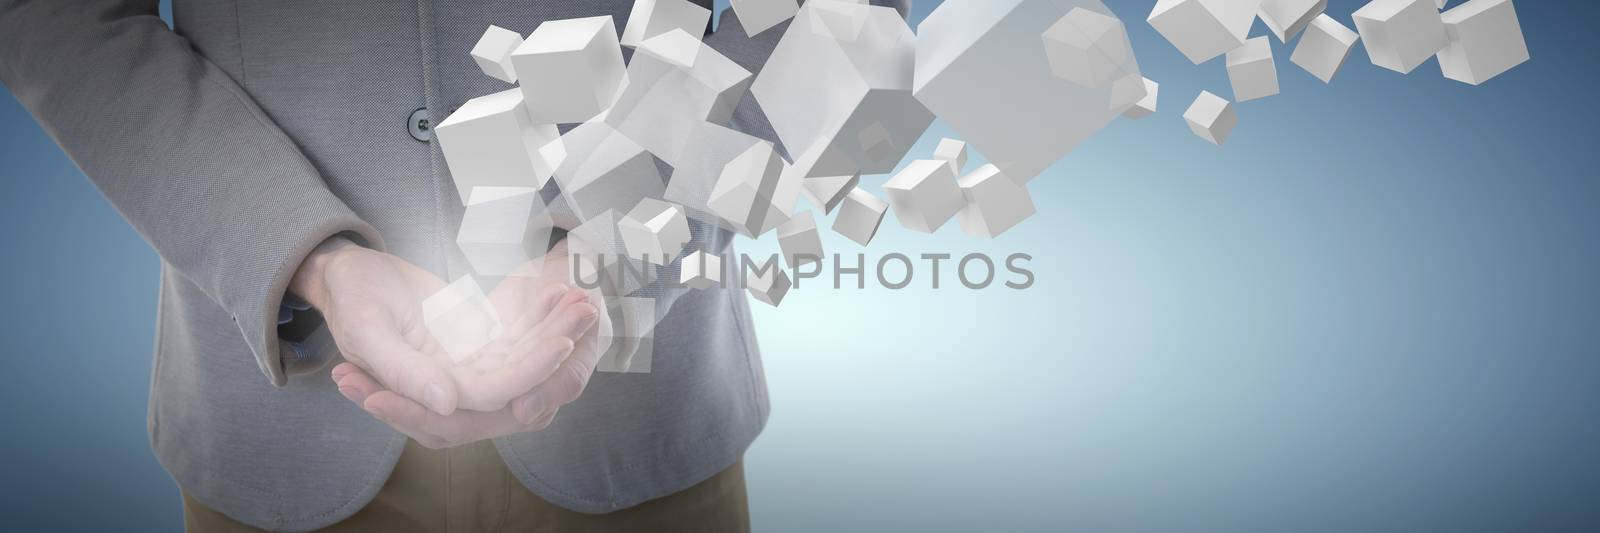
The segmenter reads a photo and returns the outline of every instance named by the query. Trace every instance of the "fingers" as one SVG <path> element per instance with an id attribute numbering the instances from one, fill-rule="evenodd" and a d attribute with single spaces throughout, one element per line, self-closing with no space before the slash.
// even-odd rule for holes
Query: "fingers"
<path id="1" fill-rule="evenodd" d="M 358 343 L 361 357 L 375 378 L 389 389 L 407 397 L 416 399 L 438 414 L 445 415 L 455 412 L 457 404 L 457 387 L 451 376 L 436 360 L 423 354 L 404 341 L 398 332 L 385 331 L 385 328 L 373 328 L 364 335 L 363 342 Z"/>
<path id="2" fill-rule="evenodd" d="M 350 363 L 341 363 L 332 370 L 332 377 L 340 392 L 345 398 L 358 405 L 362 404 L 368 396 L 384 389 L 382 385 L 360 368 Z"/>
<path id="3" fill-rule="evenodd" d="M 515 360 L 507 367 L 487 370 L 469 367 L 453 367 L 450 372 L 459 385 L 461 396 L 458 407 L 478 411 L 492 411 L 504 408 L 508 401 L 525 393 L 547 379 L 558 370 L 560 362 L 567 359 L 574 349 L 574 342 L 565 337 L 549 337 L 531 340 L 528 344 L 526 355 Z"/>

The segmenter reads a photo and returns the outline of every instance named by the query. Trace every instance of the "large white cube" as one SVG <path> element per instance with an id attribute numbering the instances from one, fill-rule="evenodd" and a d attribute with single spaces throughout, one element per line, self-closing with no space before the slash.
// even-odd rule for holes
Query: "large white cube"
<path id="1" fill-rule="evenodd" d="M 478 356 L 479 351 L 502 335 L 503 328 L 498 314 L 481 288 L 471 276 L 464 276 L 422 301 L 423 323 L 440 348 L 458 365 L 469 363 Z"/>
<path id="2" fill-rule="evenodd" d="M 1234 93 L 1235 100 L 1241 102 L 1279 94 L 1279 84 L 1269 37 L 1261 36 L 1250 39 L 1243 45 L 1226 54 L 1226 68 Z"/>
<path id="3" fill-rule="evenodd" d="M 1226 139 L 1237 124 L 1237 115 L 1231 103 L 1225 99 L 1203 90 L 1184 114 L 1184 119 L 1194 134 L 1214 144 L 1221 145 Z"/>
<path id="4" fill-rule="evenodd" d="M 617 132 L 602 122 L 590 122 L 573 129 L 563 136 L 563 143 L 569 154 L 567 161 L 556 171 L 556 180 L 561 189 L 562 199 L 577 217 L 586 220 L 606 211 L 627 212 L 645 198 L 660 198 L 664 193 L 666 180 L 650 153 L 626 136 Z"/>
<path id="5" fill-rule="evenodd" d="M 523 95 L 518 89 L 511 89 L 469 100 L 434 128 L 462 204 L 468 202 L 473 188 L 487 186 L 540 188 L 549 180 L 556 167 L 564 162 L 564 154 L 555 125 L 533 123 L 527 115 Z"/>
<path id="6" fill-rule="evenodd" d="M 703 149 L 703 139 L 695 132 L 704 123 L 727 124 L 753 78 L 748 71 L 682 30 L 675 29 L 645 41 L 635 52 L 628 68 L 630 82 L 604 120 L 673 167 L 684 165 L 686 158 L 699 157 Z"/>
<path id="7" fill-rule="evenodd" d="M 1147 78 L 1141 78 L 1145 91 L 1145 96 L 1124 112 L 1123 116 L 1130 118 L 1136 119 L 1145 117 L 1155 113 L 1158 107 L 1159 84 Z"/>
<path id="8" fill-rule="evenodd" d="M 1291 56 L 1291 61 L 1322 81 L 1328 84 L 1342 67 L 1359 37 L 1357 33 L 1324 14 L 1320 15 L 1309 24 Z"/>
<path id="9" fill-rule="evenodd" d="M 680 284 L 690 288 L 703 290 L 718 287 L 722 282 L 722 260 L 720 256 L 697 250 L 686 256 L 680 263 Z"/>
<path id="10" fill-rule="evenodd" d="M 1262 0 L 1259 9 L 1259 17 L 1280 42 L 1286 43 L 1297 35 L 1314 19 L 1326 9 L 1327 0 Z"/>
<path id="11" fill-rule="evenodd" d="M 1471 0 L 1443 13 L 1442 18 L 1448 37 L 1448 44 L 1438 55 L 1443 76 L 1475 86 L 1531 59 L 1511 0 Z"/>
<path id="12" fill-rule="evenodd" d="M 1163 37 L 1195 64 L 1201 64 L 1227 52 L 1243 43 L 1257 15 L 1260 0 L 1158 0 L 1147 20 Z"/>
<path id="13" fill-rule="evenodd" d="M 1355 12 L 1352 17 L 1373 65 L 1403 73 L 1408 73 L 1444 48 L 1448 40 L 1440 13 L 1431 0 L 1373 0 Z"/>
<path id="14" fill-rule="evenodd" d="M 760 236 L 788 219 L 799 196 L 800 180 L 797 176 L 786 176 L 782 160 L 768 143 L 762 142 L 751 146 L 725 166 L 710 196 L 709 209 L 742 234 L 752 237 Z"/>
<path id="15" fill-rule="evenodd" d="M 534 224 L 533 210 L 540 197 L 537 189 L 529 187 L 477 187 L 473 191 L 465 209 L 456 241 L 475 273 L 481 276 L 507 276 L 527 271 L 518 269 L 533 258 L 543 255 L 544 249 L 532 249 L 548 244 L 552 224 Z"/>
<path id="16" fill-rule="evenodd" d="M 820 236 L 812 211 L 805 211 L 795 215 L 778 227 L 777 231 L 780 248 L 789 269 L 798 269 L 801 265 L 820 262 L 823 257 L 823 252 Z"/>
<path id="17" fill-rule="evenodd" d="M 1096 88 L 1085 87 L 1055 76 L 1039 35 L 1076 7 L 1111 17 L 1113 13 L 1097 0 L 946 0 L 919 25 L 915 90 L 917 98 L 989 161 L 1021 183 L 1031 179 L 1063 157 L 1083 141 L 1120 116 L 1133 101 L 1121 107 L 1108 105 L 1114 101 L 1112 84 Z M 1129 43 L 1120 44 L 1127 57 L 1123 72 L 1138 76 L 1138 65 Z"/>
<path id="18" fill-rule="evenodd" d="M 619 221 L 619 231 L 629 255 L 637 260 L 665 266 L 673 262 L 692 238 L 686 214 L 680 206 L 651 198 L 646 198 Z"/>
<path id="19" fill-rule="evenodd" d="M 748 36 L 754 36 L 762 33 L 774 26 L 792 18 L 798 10 L 799 6 L 797 0 L 730 0 L 730 6 L 735 12 L 740 23 Z"/>
<path id="20" fill-rule="evenodd" d="M 752 270 L 742 268 L 744 276 L 744 283 L 751 296 L 769 305 L 778 306 L 792 287 L 792 281 L 779 263 L 775 261 L 768 261 Z"/>
<path id="21" fill-rule="evenodd" d="M 813 206 L 821 210 L 825 214 L 830 214 L 849 192 L 859 184 L 859 175 L 850 175 L 848 176 L 831 176 L 804 178 L 802 182 L 802 193 Z"/>
<path id="22" fill-rule="evenodd" d="M 960 211 L 964 204 L 962 193 L 949 164 L 938 160 L 919 160 L 913 162 L 883 185 L 883 189 L 901 225 L 914 231 L 933 233 Z"/>
<path id="23" fill-rule="evenodd" d="M 681 30 L 693 36 L 703 35 L 708 28 L 711 12 L 704 7 L 685 0 L 635 0 L 627 22 L 619 41 L 622 46 L 636 47 L 646 40 L 673 30 Z"/>
<path id="24" fill-rule="evenodd" d="M 544 124 L 582 123 L 610 107 L 626 79 L 625 67 L 615 26 L 610 16 L 548 21 L 539 25 L 511 55 L 532 120 Z"/>
<path id="25" fill-rule="evenodd" d="M 1094 88 L 1105 84 L 1122 73 L 1122 68 L 1129 54 L 1126 47 L 1127 37 L 1121 21 L 1114 17 L 1079 7 L 1075 7 L 1046 30 L 1041 36 L 1052 71 L 1056 76 L 1085 87 Z"/>
<path id="26" fill-rule="evenodd" d="M 958 183 L 965 199 L 965 205 L 959 215 L 959 221 L 965 233 L 972 235 L 993 238 L 1003 233 L 1034 214 L 1035 206 L 1026 188 L 1003 175 L 995 165 L 985 165 L 960 179 Z"/>
<path id="27" fill-rule="evenodd" d="M 882 173 L 892 171 L 931 123 L 934 116 L 912 96 L 913 71 L 918 39 L 897 11 L 888 7 L 862 6 L 828 16 L 857 14 L 864 28 L 858 38 L 844 41 L 822 26 L 827 17 L 813 16 L 813 12 L 830 8 L 839 2 L 806 2 L 783 35 L 750 89 L 794 163 L 808 162 L 802 177 Z"/>
<path id="28" fill-rule="evenodd" d="M 863 246 L 869 245 L 879 228 L 883 218 L 889 207 L 887 203 L 859 187 L 851 190 L 840 205 L 838 214 L 832 227 L 834 231 Z"/>
<path id="29" fill-rule="evenodd" d="M 511 59 L 512 52 L 524 41 L 519 33 L 503 28 L 491 25 L 480 38 L 470 53 L 477 64 L 485 74 L 509 83 L 516 83 L 517 79 Z"/>

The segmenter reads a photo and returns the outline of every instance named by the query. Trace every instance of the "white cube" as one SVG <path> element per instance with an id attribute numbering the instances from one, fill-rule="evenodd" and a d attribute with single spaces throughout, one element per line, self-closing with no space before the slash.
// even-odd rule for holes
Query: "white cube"
<path id="1" fill-rule="evenodd" d="M 787 264 L 790 269 L 798 269 L 801 265 L 820 262 L 823 257 L 823 251 L 820 236 L 812 211 L 805 211 L 797 214 L 778 227 L 777 231 L 780 248 Z"/>
<path id="2" fill-rule="evenodd" d="M 610 107 L 626 79 L 625 67 L 615 26 L 610 16 L 548 21 L 539 25 L 512 54 L 512 58 L 532 120 L 545 124 L 583 123 Z"/>
<path id="3" fill-rule="evenodd" d="M 758 300 L 772 306 L 778 306 L 792 287 L 792 280 L 779 264 L 775 261 L 768 261 L 754 269 L 743 269 L 745 286 L 751 295 Z"/>
<path id="4" fill-rule="evenodd" d="M 680 264 L 680 284 L 690 288 L 703 290 L 718 287 L 722 282 L 722 260 L 720 256 L 711 254 L 704 251 L 696 251 L 684 257 Z"/>
<path id="5" fill-rule="evenodd" d="M 1226 54 L 1226 68 L 1234 93 L 1235 100 L 1241 102 L 1279 94 L 1279 84 L 1269 38 L 1264 35 L 1247 40 L 1245 44 Z"/>
<path id="6" fill-rule="evenodd" d="M 752 237 L 760 236 L 788 219 L 799 196 L 800 180 L 797 176 L 786 176 L 782 160 L 773 149 L 772 144 L 763 142 L 752 146 L 725 166 L 710 196 L 709 207 L 712 213 L 721 218 L 742 234 Z"/>
<path id="7" fill-rule="evenodd" d="M 1232 104 L 1227 100 L 1203 90 L 1184 114 L 1184 119 L 1194 134 L 1214 144 L 1220 145 L 1225 142 L 1238 120 Z"/>
<path id="8" fill-rule="evenodd" d="M 1141 78 L 1145 89 L 1145 96 L 1124 112 L 1122 116 L 1135 119 L 1142 118 L 1154 114 L 1157 110 L 1158 104 L 1159 84 L 1147 78 Z"/>
<path id="9" fill-rule="evenodd" d="M 918 39 L 897 11 L 887 7 L 859 6 L 839 16 L 855 13 L 865 28 L 854 41 L 842 40 L 823 27 L 824 21 L 811 13 L 838 5 L 838 2 L 805 2 L 750 88 L 787 152 L 797 165 L 804 160 L 803 177 L 882 173 L 892 171 L 934 119 L 932 114 L 912 96 L 913 69 Z"/>
<path id="10" fill-rule="evenodd" d="M 873 239 L 889 206 L 886 202 L 859 187 L 851 190 L 840 205 L 838 214 L 832 227 L 834 231 L 863 246 L 867 246 Z"/>
<path id="11" fill-rule="evenodd" d="M 1243 43 L 1258 11 L 1260 0 L 1158 0 L 1147 20 L 1163 37 L 1195 64 L 1201 64 L 1227 52 Z"/>
<path id="12" fill-rule="evenodd" d="M 964 171 L 968 161 L 968 153 L 966 143 L 957 139 L 943 138 L 937 146 L 933 154 L 933 159 L 948 162 L 953 172 L 958 174 Z"/>
<path id="13" fill-rule="evenodd" d="M 727 124 L 739 102 L 746 93 L 753 76 L 736 63 L 681 30 L 674 30 L 647 40 L 635 51 L 628 69 L 630 83 L 619 96 L 615 105 L 605 116 L 605 121 L 672 166 L 684 165 L 686 158 L 698 157 L 702 151 L 702 138 L 694 133 L 704 123 Z"/>
<path id="14" fill-rule="evenodd" d="M 606 211 L 626 212 L 645 198 L 661 198 L 665 190 L 665 179 L 650 153 L 626 136 L 617 132 L 602 122 L 590 122 L 573 129 L 563 137 L 563 143 L 569 154 L 567 162 L 557 169 L 555 178 L 561 189 L 561 198 L 578 218 L 586 220 Z"/>
<path id="15" fill-rule="evenodd" d="M 915 231 L 933 233 L 960 211 L 964 204 L 963 197 L 951 167 L 946 162 L 937 160 L 919 160 L 913 162 L 882 186 L 887 198 L 902 226 Z"/>
<path id="16" fill-rule="evenodd" d="M 1359 37 L 1356 33 L 1325 14 L 1319 16 L 1308 26 L 1291 56 L 1291 61 L 1327 84 L 1341 68 Z"/>
<path id="17" fill-rule="evenodd" d="M 512 52 L 524 41 L 519 33 L 504 28 L 490 25 L 471 51 L 471 55 L 484 74 L 509 83 L 516 83 L 517 79 L 511 59 Z"/>
<path id="18" fill-rule="evenodd" d="M 1438 55 L 1443 76 L 1475 86 L 1531 59 L 1511 0 L 1471 0 L 1442 14 L 1448 37 L 1448 44 Z"/>
<path id="19" fill-rule="evenodd" d="M 1097 0 L 948 0 L 939 5 L 918 27 L 919 37 L 925 44 L 917 48 L 915 95 L 974 149 L 1019 182 L 1031 180 L 1126 110 L 1107 105 L 1115 99 L 1111 85 L 1091 89 L 1055 76 L 1041 45 L 1040 35 L 1072 9 L 1081 8 L 1111 17 L 1111 11 Z M 1123 72 L 1138 76 L 1138 65 L 1129 43 L 1120 44 L 1127 57 Z"/>
<path id="20" fill-rule="evenodd" d="M 680 206 L 651 198 L 645 198 L 632 210 L 620 220 L 618 229 L 629 255 L 638 260 L 664 266 L 673 262 L 692 238 L 686 214 Z"/>
<path id="21" fill-rule="evenodd" d="M 477 187 L 473 191 L 465 209 L 456 241 L 475 273 L 481 276 L 505 276 L 530 272 L 518 269 L 532 259 L 543 255 L 543 246 L 548 244 L 553 223 L 534 223 L 534 208 L 540 197 L 537 189 L 526 187 Z"/>
<path id="22" fill-rule="evenodd" d="M 762 33 L 774 26 L 792 18 L 798 10 L 799 6 L 797 0 L 730 0 L 730 6 L 735 12 L 740 23 L 748 36 L 754 36 Z"/>
<path id="23" fill-rule="evenodd" d="M 859 184 L 859 175 L 850 175 L 848 176 L 831 176 L 804 178 L 802 182 L 802 192 L 809 202 L 825 214 L 830 214 L 849 192 Z"/>
<path id="24" fill-rule="evenodd" d="M 995 165 L 984 165 L 958 180 L 959 185 L 964 196 L 965 204 L 959 215 L 959 221 L 965 233 L 976 236 L 994 238 L 1035 214 L 1035 206 L 1026 188 L 1003 175 Z"/>
<path id="25" fill-rule="evenodd" d="M 1052 72 L 1058 77 L 1088 88 L 1100 87 L 1120 74 L 1129 52 L 1123 45 L 1128 41 L 1121 21 L 1114 17 L 1079 7 L 1072 9 L 1046 30 L 1041 35 Z"/>
<path id="26" fill-rule="evenodd" d="M 422 305 L 424 326 L 437 343 L 456 364 L 465 364 L 476 358 L 480 350 L 498 338 L 504 332 L 499 316 L 480 287 L 471 276 L 464 276 L 423 300 Z"/>
<path id="27" fill-rule="evenodd" d="M 673 30 L 681 30 L 693 36 L 703 35 L 708 28 L 711 11 L 701 6 L 685 0 L 635 0 L 626 25 L 619 39 L 620 45 L 628 47 L 636 47 L 646 40 Z"/>
<path id="28" fill-rule="evenodd" d="M 1286 43 L 1297 35 L 1314 19 L 1326 9 L 1327 0 L 1262 0 L 1258 15 L 1262 21 L 1280 42 Z"/>
<path id="29" fill-rule="evenodd" d="M 511 89 L 469 100 L 434 128 L 461 201 L 465 205 L 474 188 L 488 186 L 540 188 L 549 180 L 556 167 L 565 161 L 560 151 L 559 133 L 554 125 L 533 123 L 527 116 L 523 94 L 517 89 Z M 546 152 L 547 144 L 555 146 L 559 150 Z"/>
<path id="30" fill-rule="evenodd" d="M 1352 17 L 1373 65 L 1403 73 L 1408 73 L 1444 48 L 1448 40 L 1440 13 L 1431 0 L 1374 0 L 1355 12 Z"/>

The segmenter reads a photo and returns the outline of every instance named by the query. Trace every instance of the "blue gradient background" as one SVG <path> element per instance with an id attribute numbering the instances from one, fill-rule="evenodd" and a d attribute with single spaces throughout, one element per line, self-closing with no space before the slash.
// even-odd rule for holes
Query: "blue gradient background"
<path id="1" fill-rule="evenodd" d="M 1275 43 L 1284 94 L 1239 105 L 1241 124 L 1221 149 L 1189 135 L 1180 114 L 1200 88 L 1231 96 L 1220 61 L 1193 67 L 1143 22 L 1150 0 L 1109 2 L 1125 20 L 1145 74 L 1162 83 L 1159 114 L 1114 124 L 1031 184 L 1040 214 L 993 242 L 967 239 L 953 223 L 932 237 L 897 229 L 891 217 L 870 252 L 1031 253 L 1038 283 L 1028 291 L 961 289 L 946 266 L 943 289 L 840 291 L 803 287 L 778 310 L 756 305 L 774 407 L 772 422 L 746 458 L 753 519 L 759 531 L 1126 531 L 1177 532 L 1600 531 L 1600 178 L 1596 178 L 1595 3 L 1525 0 L 1517 5 L 1533 60 L 1478 88 L 1444 80 L 1432 61 L 1406 76 L 1371 66 L 1360 49 L 1329 87 L 1287 62 L 1288 49 Z M 1 433 L 0 521 L 15 531 L 175 531 L 182 527 L 176 488 L 149 452 L 144 425 L 159 260 L 8 94 L 0 100 L 0 234 L 11 303 L 0 308 Z M 1360 2 L 1332 0 L 1328 11 L 1346 24 Z M 855 254 L 860 247 L 826 233 L 828 251 Z M 938 124 L 915 153 L 928 154 L 945 127 Z M 920 20 L 937 2 L 922 0 L 913 15 Z M 763 241 L 744 245 L 753 254 L 775 249 Z"/>

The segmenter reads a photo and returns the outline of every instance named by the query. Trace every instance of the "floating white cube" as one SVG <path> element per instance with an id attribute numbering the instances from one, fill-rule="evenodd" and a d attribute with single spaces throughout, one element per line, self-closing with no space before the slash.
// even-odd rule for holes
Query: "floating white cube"
<path id="1" fill-rule="evenodd" d="M 673 262 L 692 238 L 686 214 L 680 206 L 651 198 L 645 198 L 619 222 L 619 232 L 630 256 L 638 260 L 664 266 Z"/>
<path id="2" fill-rule="evenodd" d="M 1443 13 L 1442 18 L 1448 35 L 1448 45 L 1437 54 L 1443 75 L 1447 78 L 1474 85 L 1484 82 L 1530 59 L 1517 16 L 1511 0 L 1471 0 Z"/>
<path id="3" fill-rule="evenodd" d="M 1003 175 L 995 165 L 983 165 L 958 181 L 966 203 L 959 215 L 959 221 L 965 233 L 972 235 L 993 238 L 1003 233 L 1034 214 L 1035 206 L 1026 188 Z"/>
<path id="4" fill-rule="evenodd" d="M 1259 17 L 1280 42 L 1286 43 L 1301 32 L 1311 21 L 1324 12 L 1328 0 L 1262 0 L 1259 10 Z"/>
<path id="5" fill-rule="evenodd" d="M 539 198 L 538 189 L 527 187 L 476 187 L 466 206 L 456 241 L 475 273 L 481 276 L 507 276 L 519 272 L 519 268 L 533 258 L 543 254 L 544 249 L 532 250 L 529 245 L 548 244 L 551 224 L 532 224 L 533 210 Z"/>
<path id="6" fill-rule="evenodd" d="M 557 169 L 555 178 L 561 189 L 561 198 L 578 218 L 586 220 L 606 211 L 627 212 L 645 198 L 660 198 L 665 190 L 665 179 L 650 153 L 626 136 L 617 132 L 602 122 L 590 122 L 573 129 L 563 136 L 563 143 L 569 154 L 567 162 Z"/>
<path id="7" fill-rule="evenodd" d="M 1159 84 L 1147 78 L 1141 78 L 1145 89 L 1145 96 L 1124 112 L 1123 116 L 1135 119 L 1142 118 L 1154 114 L 1157 110 L 1158 102 Z"/>
<path id="8" fill-rule="evenodd" d="M 805 211 L 797 214 L 778 227 L 777 231 L 780 248 L 787 264 L 790 269 L 798 269 L 801 265 L 822 261 L 823 251 L 820 236 L 812 211 Z"/>
<path id="9" fill-rule="evenodd" d="M 720 256 L 711 254 L 704 251 L 695 251 L 685 257 L 680 264 L 680 284 L 690 288 L 703 290 L 718 287 L 722 282 L 722 260 Z"/>
<path id="10" fill-rule="evenodd" d="M 960 211 L 964 204 L 962 193 L 949 164 L 938 160 L 919 160 L 913 162 L 883 185 L 883 189 L 901 225 L 914 231 L 933 233 Z"/>
<path id="11" fill-rule="evenodd" d="M 761 142 L 752 146 L 725 166 L 710 196 L 709 205 L 711 212 L 721 218 L 742 234 L 752 237 L 760 236 L 788 219 L 799 197 L 800 181 L 796 176 L 785 176 L 783 162 L 770 143 Z"/>
<path id="12" fill-rule="evenodd" d="M 777 261 L 768 261 L 754 269 L 744 269 L 744 279 L 747 290 L 756 299 L 772 306 L 778 306 L 792 287 L 792 280 Z"/>
<path id="13" fill-rule="evenodd" d="M 1444 48 L 1448 40 L 1440 13 L 1431 0 L 1373 0 L 1355 12 L 1352 17 L 1372 63 L 1378 66 L 1402 73 L 1408 73 Z"/>
<path id="14" fill-rule="evenodd" d="M 747 91 L 753 77 L 748 71 L 682 30 L 675 29 L 647 40 L 636 50 L 628 69 L 630 82 L 604 120 L 673 167 L 684 165 L 688 158 L 699 157 L 703 150 L 703 139 L 695 132 L 704 123 L 727 124 L 739 102 Z"/>
<path id="15" fill-rule="evenodd" d="M 841 7 L 838 2 L 805 2 L 750 88 L 794 164 L 805 161 L 802 177 L 882 173 L 892 171 L 934 119 L 932 114 L 912 96 L 913 70 L 918 39 L 897 11 L 887 7 L 851 5 L 838 16 L 856 13 L 864 28 L 858 38 L 846 41 L 835 36 L 813 12 Z"/>
<path id="16" fill-rule="evenodd" d="M 515 70 L 520 73 L 521 90 L 529 106 L 528 112 L 533 121 L 544 124 L 583 123 L 610 107 L 626 79 L 625 67 L 615 26 L 610 16 L 548 21 L 539 25 L 511 55 Z"/>
<path id="17" fill-rule="evenodd" d="M 966 142 L 1012 178 L 1025 183 L 1069 153 L 1072 149 L 1122 114 L 1125 108 L 1113 107 L 1113 86 L 1090 88 L 1054 76 L 1039 35 L 1076 7 L 1111 17 L 1111 11 L 1097 0 L 946 0 L 918 26 L 919 37 L 924 44 L 917 48 L 915 93 L 917 98 L 953 129 Z M 1139 76 L 1138 64 L 1129 43 L 1120 44 L 1127 57 L 1122 72 Z"/>
<path id="18" fill-rule="evenodd" d="M 511 89 L 469 100 L 434 129 L 462 203 L 467 203 L 474 187 L 496 186 L 507 187 L 542 187 L 565 158 L 555 125 L 533 123 L 527 116 L 523 94 L 517 89 Z"/>
<path id="19" fill-rule="evenodd" d="M 1291 56 L 1291 61 L 1327 84 L 1341 68 L 1359 37 L 1357 33 L 1324 14 L 1320 15 L 1309 24 Z"/>
<path id="20" fill-rule="evenodd" d="M 754 36 L 762 33 L 774 26 L 792 18 L 798 10 L 799 6 L 797 0 L 730 0 L 730 6 L 735 12 L 740 23 L 748 36 Z"/>
<path id="21" fill-rule="evenodd" d="M 1269 38 L 1265 36 L 1251 38 L 1243 45 L 1226 54 L 1226 68 L 1234 93 L 1235 101 L 1242 102 L 1278 94 L 1279 84 Z"/>
<path id="22" fill-rule="evenodd" d="M 840 205 L 838 214 L 832 227 L 834 231 L 863 246 L 867 246 L 874 237 L 889 206 L 887 203 L 859 187 L 851 190 Z"/>
<path id="23" fill-rule="evenodd" d="M 464 276 L 424 300 L 422 304 L 424 326 L 439 345 L 456 364 L 465 364 L 476 358 L 480 350 L 499 337 L 503 331 L 499 316 L 480 287 L 471 276 Z"/>
<path id="24" fill-rule="evenodd" d="M 950 165 L 953 172 L 958 174 L 964 171 L 968 160 L 968 153 L 966 143 L 957 139 L 943 138 L 937 146 L 933 154 L 933 159 L 945 161 Z"/>
<path id="25" fill-rule="evenodd" d="M 1201 64 L 1227 52 L 1243 43 L 1257 15 L 1260 0 L 1158 0 L 1147 20 L 1163 37 L 1195 64 Z"/>
<path id="26" fill-rule="evenodd" d="M 627 22 L 619 41 L 622 46 L 636 47 L 646 40 L 673 30 L 681 30 L 693 36 L 703 35 L 707 29 L 711 14 L 710 10 L 686 0 L 635 0 Z"/>
<path id="27" fill-rule="evenodd" d="M 1076 6 L 1041 34 L 1052 72 L 1058 77 L 1088 88 L 1100 87 L 1119 75 L 1129 53 L 1125 45 L 1127 38 L 1121 21 L 1114 17 Z"/>
<path id="28" fill-rule="evenodd" d="M 477 64 L 485 74 L 509 83 L 516 83 L 517 79 L 511 59 L 511 53 L 524 41 L 519 33 L 503 28 L 491 25 L 480 38 L 470 53 Z"/>
<path id="29" fill-rule="evenodd" d="M 1232 104 L 1227 100 L 1203 90 L 1184 114 L 1184 119 L 1194 134 L 1214 144 L 1221 145 L 1226 139 L 1237 124 L 1238 119 Z"/>
<path id="30" fill-rule="evenodd" d="M 847 176 L 831 176 L 804 178 L 802 182 L 802 192 L 810 203 L 825 214 L 830 214 L 852 189 L 856 187 L 859 182 L 859 175 L 851 175 Z"/>

